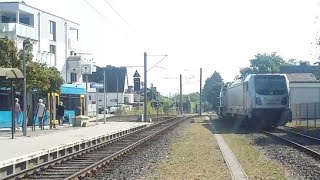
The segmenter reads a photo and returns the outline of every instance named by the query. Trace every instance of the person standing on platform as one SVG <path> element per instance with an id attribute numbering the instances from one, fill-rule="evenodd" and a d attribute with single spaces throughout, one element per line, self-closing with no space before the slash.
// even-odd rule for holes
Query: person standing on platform
<path id="1" fill-rule="evenodd" d="M 65 105 L 64 107 L 63 102 L 59 102 L 61 103 L 57 106 L 57 118 L 59 122 L 59 125 L 63 125 L 63 121 L 65 110 Z"/>
<path id="2" fill-rule="evenodd" d="M 39 122 L 39 126 L 41 129 L 42 131 L 44 128 L 44 118 L 43 120 L 45 113 L 45 108 L 46 110 L 44 103 L 43 105 L 43 100 L 41 99 L 39 99 L 39 102 L 37 106 L 37 110 L 36 114 Z"/>
<path id="3" fill-rule="evenodd" d="M 21 110 L 19 102 L 19 99 L 17 98 L 15 98 L 15 119 L 16 123 L 15 121 L 16 127 L 17 128 L 15 129 L 20 130 L 20 126 L 19 128 L 20 122 L 20 116 Z"/>

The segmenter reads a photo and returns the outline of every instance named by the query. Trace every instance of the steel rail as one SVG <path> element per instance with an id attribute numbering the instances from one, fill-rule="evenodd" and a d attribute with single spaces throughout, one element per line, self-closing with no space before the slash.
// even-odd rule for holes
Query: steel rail
<path id="1" fill-rule="evenodd" d="M 121 150 L 97 162 L 80 171 L 65 179 L 65 180 L 82 179 L 85 177 L 89 176 L 98 169 L 99 169 L 107 165 L 113 161 L 117 159 L 122 156 L 131 151 L 135 148 L 146 142 L 153 137 L 168 129 L 177 124 L 189 118 L 187 117 L 185 117 L 175 122 L 171 123 L 163 128 L 155 132 L 140 140 Z"/>
<path id="2" fill-rule="evenodd" d="M 286 129 L 279 129 L 278 127 L 278 130 L 285 131 L 285 132 L 300 136 L 310 139 L 311 139 L 320 143 L 320 139 L 315 137 L 314 137 L 304 134 L 292 131 L 290 131 Z M 294 128 L 286 127 L 284 128 L 288 128 L 292 129 Z"/>
<path id="3" fill-rule="evenodd" d="M 174 117 L 167 120 L 159 122 L 153 125 L 142 128 L 133 132 L 127 134 L 120 137 L 117 137 L 101 144 L 98 144 L 72 153 L 58 158 L 38 165 L 34 167 L 15 173 L 5 177 L 0 178 L 1 180 L 18 179 L 24 178 L 28 176 L 49 168 L 58 164 L 64 163 L 65 162 L 75 157 L 81 156 L 85 154 L 89 153 L 95 150 L 100 149 L 106 146 L 110 145 L 123 139 L 138 133 L 160 125 L 163 123 L 177 119 L 179 117 Z"/>
<path id="4" fill-rule="evenodd" d="M 318 152 L 309 148 L 305 146 L 288 139 L 278 136 L 269 131 L 263 131 L 264 134 L 273 138 L 277 140 L 279 140 L 299 150 L 311 156 L 317 160 L 320 160 L 320 152 Z M 291 133 L 290 131 L 289 133 Z M 304 135 L 303 137 L 305 137 Z"/>

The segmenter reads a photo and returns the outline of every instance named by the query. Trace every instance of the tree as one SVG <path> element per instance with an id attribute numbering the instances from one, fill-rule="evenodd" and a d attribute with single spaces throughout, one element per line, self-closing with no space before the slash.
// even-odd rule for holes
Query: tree
<path id="1" fill-rule="evenodd" d="M 264 74 L 275 73 L 279 73 L 280 65 L 287 63 L 283 60 L 283 58 L 276 54 L 278 53 L 274 52 L 270 54 L 265 53 L 263 54 L 257 53 L 259 54 L 255 55 L 255 58 L 250 60 L 250 67 L 241 68 L 240 71 L 241 78 L 245 78 L 248 74 Z"/>
<path id="2" fill-rule="evenodd" d="M 59 71 L 54 67 L 48 67 L 47 64 L 32 61 L 33 57 L 32 51 L 33 53 L 32 45 L 30 44 L 26 46 L 25 54 L 26 52 L 26 66 L 27 72 L 26 70 L 27 84 L 27 92 L 31 93 L 35 91 L 41 94 L 46 94 L 50 92 L 58 92 L 60 88 L 63 83 L 63 80 L 61 76 Z M 6 37 L 1 39 L 0 40 L 0 67 L 9 68 L 17 68 L 23 71 L 22 63 L 23 61 L 23 50 L 18 51 L 13 41 Z M 22 92 L 22 81 L 15 83 L 18 91 Z M 1 82 L 0 86 L 9 87 L 8 84 L 2 83 Z"/>
<path id="3" fill-rule="evenodd" d="M 57 69 L 56 67 L 50 67 L 49 69 L 48 67 L 49 73 L 49 83 L 50 81 L 48 91 L 51 92 L 60 92 L 60 89 L 64 82 L 63 78 L 62 78 L 60 73 Z"/>
<path id="4" fill-rule="evenodd" d="M 18 58 L 17 53 L 17 49 L 15 46 L 14 42 L 9 39 L 7 37 L 0 39 L 0 67 L 9 68 L 17 68 L 21 70 L 22 68 L 22 61 Z"/>
<path id="5" fill-rule="evenodd" d="M 168 114 L 170 109 L 173 105 L 173 101 L 171 99 L 167 98 L 165 99 L 164 100 L 162 106 L 163 112 L 166 114 Z"/>
<path id="6" fill-rule="evenodd" d="M 300 61 L 296 59 L 289 59 L 287 62 L 288 65 L 298 65 L 303 61 Z"/>
<path id="7" fill-rule="evenodd" d="M 220 91 L 223 85 L 224 85 L 223 80 L 220 75 L 221 74 L 215 71 L 210 78 L 206 79 L 203 89 L 203 100 L 209 103 L 212 107 L 212 109 L 216 109 L 215 108 L 218 104 L 218 99 Z"/>

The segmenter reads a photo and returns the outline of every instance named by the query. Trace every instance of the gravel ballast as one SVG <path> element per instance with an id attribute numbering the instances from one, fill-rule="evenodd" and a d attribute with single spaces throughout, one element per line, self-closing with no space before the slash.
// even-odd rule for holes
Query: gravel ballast
<path id="1" fill-rule="evenodd" d="M 289 179 L 313 179 L 315 180 L 320 178 L 320 163 L 311 157 L 302 152 L 299 151 L 293 148 L 275 140 L 263 134 L 259 133 L 250 133 L 252 134 L 242 135 L 242 136 L 250 140 L 263 152 L 271 159 L 282 165 L 286 170 L 288 174 Z"/>
<path id="2" fill-rule="evenodd" d="M 224 137 L 230 147 L 242 165 L 250 179 L 266 179 L 261 177 L 274 171 L 278 171 L 276 167 L 280 168 L 284 172 L 276 176 L 271 174 L 274 178 L 268 178 L 271 179 L 316 179 L 320 179 L 320 163 L 311 157 L 285 144 L 263 134 L 259 132 L 249 132 L 234 130 L 238 128 L 232 128 L 232 124 L 226 123 L 222 121 L 217 120 L 216 126 L 225 134 Z M 260 171 L 254 170 L 257 166 L 263 169 L 270 169 L 264 173 Z M 265 162 L 274 164 L 274 166 L 269 166 L 261 161 L 261 159 L 264 155 L 265 159 Z M 250 148 L 250 146 L 254 148 L 254 153 L 246 153 L 248 148 Z"/>
<path id="3" fill-rule="evenodd" d="M 171 144 L 178 140 L 181 135 L 181 130 L 182 130 L 190 125 L 190 121 L 187 121 L 182 123 L 178 126 L 172 130 L 168 130 L 168 131 L 153 139 L 142 146 L 136 149 L 126 156 L 120 160 L 116 162 L 110 167 L 105 168 L 94 176 L 87 179 L 101 179 L 105 180 L 114 179 L 148 179 L 152 176 L 153 172 L 152 170 L 155 166 L 157 162 L 168 157 Z"/>
<path id="4" fill-rule="evenodd" d="M 205 126 L 202 119 L 196 119 L 194 123 L 187 121 L 181 124 L 172 130 L 170 130 L 149 142 L 142 147 L 137 149 L 130 154 L 115 163 L 111 167 L 105 168 L 95 176 L 87 179 L 231 179 L 225 162 L 213 135 Z"/>

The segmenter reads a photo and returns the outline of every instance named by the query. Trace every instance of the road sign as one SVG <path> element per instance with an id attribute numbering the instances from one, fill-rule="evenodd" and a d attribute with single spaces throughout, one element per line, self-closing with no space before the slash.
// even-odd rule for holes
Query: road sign
<path id="1" fill-rule="evenodd" d="M 91 88 L 102 89 L 104 88 L 104 85 L 101 83 L 91 83 Z"/>
<path id="2" fill-rule="evenodd" d="M 91 64 L 82 64 L 81 67 L 81 73 L 84 74 L 92 74 L 92 71 Z"/>

